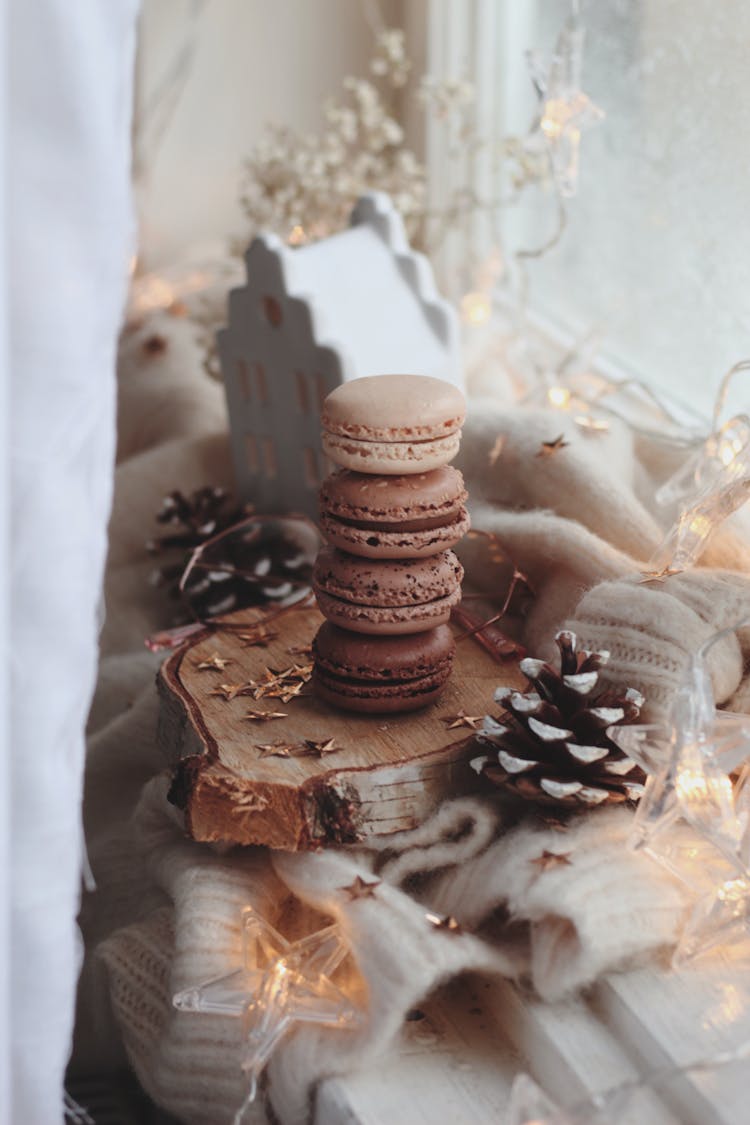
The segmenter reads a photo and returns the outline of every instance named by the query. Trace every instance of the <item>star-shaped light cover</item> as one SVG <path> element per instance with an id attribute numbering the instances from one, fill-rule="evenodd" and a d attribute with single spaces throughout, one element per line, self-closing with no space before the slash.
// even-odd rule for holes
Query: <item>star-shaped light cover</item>
<path id="1" fill-rule="evenodd" d="M 628 755 L 640 763 L 648 775 L 645 790 L 635 816 L 629 846 L 643 850 L 683 882 L 698 900 L 676 950 L 674 962 L 677 967 L 713 946 L 744 938 L 750 931 L 750 837 L 750 716 L 716 711 L 706 657 L 710 645 L 734 630 L 725 630 L 713 637 L 691 658 L 673 706 L 667 725 L 632 725 L 611 730 L 612 737 Z"/>
<path id="2" fill-rule="evenodd" d="M 174 994 L 173 1003 L 179 1011 L 236 1017 L 242 1021 L 243 1046 L 242 1065 L 250 1080 L 248 1096 L 236 1119 L 240 1121 L 244 1108 L 255 1098 L 258 1078 L 279 1042 L 293 1023 L 300 1021 L 342 1028 L 354 1026 L 361 1017 L 360 1011 L 330 979 L 349 952 L 338 925 L 334 924 L 295 942 L 288 941 L 251 907 L 242 913 L 243 964 L 239 969 Z"/>
<path id="3" fill-rule="evenodd" d="M 584 129 L 600 122 L 605 115 L 580 88 L 585 30 L 572 16 L 560 32 L 548 65 L 540 51 L 527 51 L 527 58 L 533 84 L 541 103 L 538 129 L 545 141 L 549 153 L 553 177 L 562 196 L 574 196 L 577 189 L 581 134 Z"/>
<path id="4" fill-rule="evenodd" d="M 673 476 L 657 491 L 656 500 L 663 505 L 678 503 L 678 517 L 653 561 L 655 565 L 667 565 L 683 570 L 696 564 L 713 530 L 750 499 L 750 416 L 738 415 L 712 434 Z"/>

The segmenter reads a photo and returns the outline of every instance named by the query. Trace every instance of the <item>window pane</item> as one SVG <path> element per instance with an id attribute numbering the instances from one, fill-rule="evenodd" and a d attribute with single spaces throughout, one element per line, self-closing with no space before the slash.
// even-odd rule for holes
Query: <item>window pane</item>
<path id="1" fill-rule="evenodd" d="M 578 195 L 568 202 L 568 226 L 561 247 L 531 267 L 531 304 L 544 314 L 577 332 L 596 327 L 604 336 L 603 352 L 634 373 L 662 385 L 696 405 L 708 407 L 724 369 L 750 353 L 750 117 L 747 59 L 750 36 L 750 4 L 732 0 L 582 0 L 581 19 L 587 30 L 582 86 L 607 114 L 606 121 L 583 134 Z M 528 6 L 528 17 L 503 46 L 503 56 L 528 46 L 551 50 L 571 7 L 561 0 L 537 0 Z M 554 203 L 536 191 L 510 220 L 511 244 L 540 244 L 554 227 Z M 529 77 L 520 72 L 509 100 L 509 128 L 524 132 L 534 108 Z M 743 397 L 750 403 L 750 387 L 746 382 Z"/>

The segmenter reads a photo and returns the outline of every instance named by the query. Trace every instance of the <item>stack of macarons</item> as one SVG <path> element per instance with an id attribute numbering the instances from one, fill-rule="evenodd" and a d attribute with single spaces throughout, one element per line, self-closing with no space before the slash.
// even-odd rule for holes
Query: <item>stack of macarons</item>
<path id="1" fill-rule="evenodd" d="M 463 569 L 452 549 L 469 529 L 463 476 L 449 464 L 457 452 L 465 410 L 463 394 L 451 384 L 427 376 L 385 375 L 345 382 L 326 398 L 322 415 L 324 452 L 340 468 L 325 480 L 320 492 L 321 528 L 329 544 L 319 554 L 312 579 L 319 607 L 327 621 L 314 640 L 314 686 L 319 697 L 344 709 L 377 713 L 415 709 L 436 700 L 450 674 L 455 644 L 448 623 L 452 607 L 460 601 Z"/>

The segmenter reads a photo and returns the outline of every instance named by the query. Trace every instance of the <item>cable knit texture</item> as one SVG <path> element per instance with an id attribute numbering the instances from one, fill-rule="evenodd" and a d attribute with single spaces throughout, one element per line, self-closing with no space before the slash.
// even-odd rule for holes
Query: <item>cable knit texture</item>
<path id="1" fill-rule="evenodd" d="M 121 374 L 121 431 L 99 687 L 92 711 L 85 813 L 90 857 L 99 889 L 85 898 L 82 916 L 87 952 L 80 988 L 76 1066 L 115 1069 L 127 1058 L 154 1099 L 189 1125 L 228 1123 L 243 1097 L 238 1020 L 178 1013 L 170 1004 L 174 991 L 229 971 L 240 963 L 240 910 L 251 904 L 291 937 L 311 931 L 331 917 L 339 919 L 353 951 L 347 982 L 362 998 L 366 1018 L 354 1032 L 300 1026 L 279 1047 L 268 1068 L 264 1099 L 282 1125 L 307 1123 L 320 1079 L 370 1065 L 397 1035 L 407 1012 L 442 982 L 465 969 L 528 979 L 540 995 L 551 1000 L 592 982 L 598 975 L 644 960 L 675 941 L 686 907 L 681 890 L 645 858 L 625 848 L 631 814 L 623 810 L 598 811 L 558 832 L 533 819 L 505 828 L 493 798 L 451 800 L 417 831 L 384 839 L 369 849 L 296 855 L 201 845 L 186 839 L 179 818 L 165 800 L 167 782 L 155 740 L 157 707 L 152 678 L 159 659 L 143 651 L 142 636 L 169 623 L 170 605 L 146 580 L 152 564 L 142 550 L 164 493 L 208 483 L 231 487 L 228 448 L 215 386 L 199 377 L 200 354 L 179 322 L 162 316 L 157 325 L 165 347 L 141 353 L 150 378 L 139 376 L 138 349 L 130 339 Z M 664 716 L 688 655 L 717 630 L 750 615 L 749 550 L 740 522 L 719 532 L 702 560 L 712 564 L 654 586 L 638 583 L 669 522 L 653 503 L 654 489 L 675 466 L 675 457 L 616 423 L 607 434 L 585 435 L 566 415 L 544 410 L 503 410 L 485 401 L 471 409 L 460 461 L 472 497 L 474 526 L 497 534 L 507 557 L 530 577 L 536 595 L 522 635 L 532 653 L 551 657 L 554 631 L 564 625 L 577 630 L 584 645 L 612 652 L 606 675 L 614 682 L 639 686 L 647 696 L 651 717 Z M 750 710 L 750 690 L 741 673 L 750 629 L 713 646 L 710 661 L 717 699 Z M 470 582 L 498 598 L 504 594 L 511 566 L 488 562 L 481 540 L 469 540 L 464 554 Z M 176 367 L 191 371 L 179 397 L 185 435 L 166 410 L 149 411 L 146 399 L 174 383 Z M 375 897 L 349 902 L 339 889 L 358 876 L 382 880 Z M 461 935 L 436 929 L 424 917 L 427 908 L 456 916 L 465 928 Z M 546 868 L 534 862 L 545 850 L 567 852 L 569 862 Z M 538 457 L 541 444 L 562 434 L 569 445 Z M 498 924 L 508 914 L 514 924 L 511 931 Z M 249 1119 L 264 1121 L 262 1103 Z"/>

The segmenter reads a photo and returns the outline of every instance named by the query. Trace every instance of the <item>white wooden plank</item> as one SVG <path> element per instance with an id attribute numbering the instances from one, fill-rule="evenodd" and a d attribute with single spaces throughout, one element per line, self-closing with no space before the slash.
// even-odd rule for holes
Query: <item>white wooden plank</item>
<path id="1" fill-rule="evenodd" d="M 679 973 L 647 969 L 609 977 L 597 985 L 592 998 L 598 1012 L 634 1060 L 639 1061 L 645 1073 L 686 1066 L 736 1049 L 750 1040 L 750 968 L 738 958 L 750 952 L 750 946 L 741 951 L 721 953 Z M 695 1071 L 659 1084 L 660 1095 L 687 1125 L 744 1125 L 750 1118 L 748 1091 L 750 1066 L 747 1062 L 711 1072 Z"/>
<path id="2" fill-rule="evenodd" d="M 461 1125 L 498 1125 L 503 1121 L 513 1076 L 522 1065 L 500 1033 L 493 1016 L 483 1004 L 474 982 L 462 977 L 443 990 L 439 999 L 422 1006 L 426 1019 L 406 1023 L 401 1039 L 375 1068 L 341 1079 L 327 1081 L 320 1089 L 316 1105 L 316 1125 Z"/>
<path id="3" fill-rule="evenodd" d="M 525 1067 L 548 1094 L 567 1107 L 587 1101 L 593 1096 L 628 1082 L 639 1080 L 640 1072 L 608 1029 L 583 1000 L 574 999 L 554 1004 L 548 1004 L 522 993 L 508 980 L 485 981 L 484 1002 L 493 1013 L 510 1041 L 525 1061 Z M 676 1125 L 677 1120 L 653 1091 L 641 1090 L 633 1098 L 633 1109 L 637 1120 L 644 1125 Z"/>
<path id="4" fill-rule="evenodd" d="M 504 1120 L 512 1078 L 520 1069 L 529 1072 L 550 1095 L 568 1108 L 618 1084 L 638 1079 L 638 1071 L 619 1044 L 582 1000 L 548 1005 L 523 994 L 507 981 L 469 978 L 454 983 L 424 1008 L 427 1020 L 406 1025 L 403 1039 L 375 1069 L 324 1084 L 318 1097 L 317 1125 L 451 1125 L 455 1122 L 470 1122 L 474 1125 L 497 1125 Z M 637 1095 L 632 1108 L 639 1125 L 678 1125 L 678 1120 L 651 1091 L 642 1090 Z"/>

